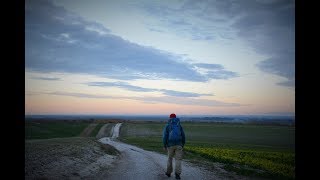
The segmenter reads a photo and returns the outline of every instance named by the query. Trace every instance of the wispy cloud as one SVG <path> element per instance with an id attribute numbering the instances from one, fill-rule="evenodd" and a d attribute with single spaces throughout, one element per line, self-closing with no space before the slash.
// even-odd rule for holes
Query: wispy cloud
<path id="1" fill-rule="evenodd" d="M 147 1 L 136 5 L 139 8 L 150 17 L 154 17 L 158 21 L 149 22 L 145 22 L 146 26 L 151 26 L 153 31 L 158 30 L 156 31 L 168 33 L 173 33 L 178 36 L 198 41 L 220 41 L 226 39 L 233 39 L 232 31 L 227 25 L 229 20 L 228 17 L 223 17 L 216 13 L 218 10 L 214 8 L 216 6 L 210 1 L 203 1 L 183 1 L 175 2 L 175 6 L 172 2 L 168 3 L 164 1 L 152 2 Z"/>
<path id="2" fill-rule="evenodd" d="M 194 63 L 196 64 L 192 64 L 195 66 L 201 68 L 213 70 L 220 70 L 224 69 L 222 65 L 218 64 L 214 64 L 202 63 Z"/>
<path id="3" fill-rule="evenodd" d="M 218 71 L 208 71 L 206 75 L 211 78 L 214 79 L 228 79 L 240 76 L 237 73 L 229 71 L 224 70 L 220 70 Z"/>
<path id="4" fill-rule="evenodd" d="M 275 74 L 287 78 L 287 82 L 279 83 L 279 85 L 291 86 L 295 86 L 294 82 L 295 80 L 295 6 L 294 1 L 286 0 L 281 1 L 270 1 L 267 3 L 264 1 L 258 1 L 249 3 L 239 3 L 239 9 L 235 12 L 244 14 L 231 25 L 238 30 L 237 32 L 238 36 L 245 40 L 256 52 L 269 56 L 269 58 L 257 64 L 257 67 L 264 72 Z"/>
<path id="5" fill-rule="evenodd" d="M 53 95 L 68 96 L 75 97 L 84 98 L 88 98 L 105 99 L 116 99 L 120 97 L 109 96 L 105 95 L 96 95 L 83 93 L 79 93 L 65 92 L 50 92 L 48 93 L 42 93 L 45 94 Z"/>
<path id="6" fill-rule="evenodd" d="M 108 87 L 116 87 L 124 89 L 131 91 L 142 92 L 148 92 L 157 91 L 157 89 L 147 88 L 140 87 L 138 86 L 134 86 L 129 84 L 125 82 L 90 82 L 86 84 L 90 86 Z"/>
<path id="7" fill-rule="evenodd" d="M 149 96 L 143 97 L 136 97 L 120 96 L 114 97 L 116 96 L 99 95 L 95 95 L 83 93 L 62 92 L 45 92 L 43 93 L 37 93 L 40 94 L 55 95 L 62 96 L 66 96 L 82 98 L 86 98 L 107 99 L 127 99 L 141 101 L 146 103 L 150 103 L 154 104 L 161 103 L 175 104 L 184 105 L 203 106 L 214 107 L 229 107 L 248 106 L 237 103 L 232 103 L 213 100 L 201 99 L 190 97 L 175 97 L 169 96 L 153 97 Z"/>
<path id="8" fill-rule="evenodd" d="M 223 66 L 219 64 L 215 64 L 201 63 L 197 63 L 192 65 L 195 65 L 197 67 L 205 70 L 205 75 L 210 78 L 215 79 L 228 79 L 236 77 L 239 77 L 239 74 L 235 72 L 225 70 Z"/>
<path id="9" fill-rule="evenodd" d="M 57 81 L 61 80 L 61 78 L 53 77 L 33 77 L 32 79 L 44 80 L 51 81 Z"/>
<path id="10" fill-rule="evenodd" d="M 163 89 L 147 88 L 136 86 L 131 85 L 125 82 L 88 82 L 90 83 L 85 83 L 90 86 L 109 87 L 116 87 L 127 90 L 131 91 L 140 92 L 161 92 L 166 95 L 170 96 L 183 97 L 193 97 L 208 96 L 212 96 L 212 94 L 203 94 L 188 92 L 175 91 L 173 90 Z"/>
<path id="11" fill-rule="evenodd" d="M 163 96 L 161 97 L 146 97 L 140 98 L 142 97 L 131 98 L 138 100 L 150 103 L 167 103 L 171 104 L 188 105 L 200 106 L 219 107 L 229 107 L 244 106 L 238 103 L 230 103 L 213 100 L 201 99 L 192 98 L 176 97 L 167 96 Z"/>
<path id="12" fill-rule="evenodd" d="M 277 83 L 278 85 L 291 87 L 295 87 L 295 79 L 289 79 L 289 80 Z"/>
<path id="13" fill-rule="evenodd" d="M 200 82 L 204 82 L 216 77 L 199 73 L 192 64 L 185 63 L 180 56 L 148 47 L 138 45 L 125 40 L 117 36 L 110 34 L 108 29 L 97 23 L 87 21 L 73 13 L 68 12 L 64 8 L 55 6 L 48 1 L 27 1 L 25 13 L 26 20 L 25 31 L 25 52 L 26 66 L 27 70 L 43 72 L 58 72 L 81 73 L 91 74 L 109 78 L 122 80 L 143 79 L 167 79 Z"/>
<path id="14" fill-rule="evenodd" d="M 272 1 L 240 1 L 226 0 L 222 1 L 190 0 L 176 2 L 173 7 L 171 3 L 160 2 L 154 3 L 146 2 L 138 6 L 150 16 L 154 17 L 161 20 L 147 25 L 153 28 L 167 33 L 169 29 L 177 35 L 189 38 L 195 40 L 211 40 L 214 42 L 226 40 L 227 41 L 236 39 L 244 42 L 255 51 L 260 54 L 271 57 L 256 65 L 260 70 L 265 72 L 275 74 L 287 78 L 289 82 L 294 82 L 295 56 L 295 6 L 294 1 L 290 0 Z M 210 78 L 225 77 L 220 75 L 215 75 Z M 289 83 L 284 82 L 279 85 L 285 85 Z"/>
<path id="15" fill-rule="evenodd" d="M 295 69 L 294 54 L 288 53 L 289 54 L 284 54 L 273 57 L 260 62 L 257 65 L 260 69 L 266 72 L 272 73 L 286 78 L 288 80 L 277 84 L 285 86 L 294 87 L 295 85 Z"/>
<path id="16" fill-rule="evenodd" d="M 181 97 L 193 97 L 208 96 L 213 96 L 213 94 L 203 94 L 188 92 L 186 92 L 176 91 L 172 90 L 161 89 L 158 91 L 163 92 L 163 94 L 170 96 Z"/>

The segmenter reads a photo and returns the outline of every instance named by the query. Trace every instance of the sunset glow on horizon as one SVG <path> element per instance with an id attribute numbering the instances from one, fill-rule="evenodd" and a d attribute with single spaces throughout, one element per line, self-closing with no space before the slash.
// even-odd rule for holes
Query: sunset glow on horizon
<path id="1" fill-rule="evenodd" d="M 25 114 L 64 114 L 153 115 L 176 113 L 182 115 L 291 115 L 295 115 L 295 1 L 157 1 L 99 0 L 90 1 L 54 0 L 26 0 L 25 5 Z"/>

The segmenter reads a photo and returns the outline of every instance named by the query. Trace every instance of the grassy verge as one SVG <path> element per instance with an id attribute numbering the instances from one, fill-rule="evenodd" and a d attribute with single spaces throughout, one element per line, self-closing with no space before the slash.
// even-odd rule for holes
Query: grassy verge
<path id="1" fill-rule="evenodd" d="M 217 162 L 225 164 L 224 169 L 229 171 L 233 171 L 239 174 L 247 176 L 256 176 L 274 179 L 295 179 L 295 161 L 294 138 L 295 130 L 293 127 L 252 125 L 201 123 L 182 123 L 186 136 L 186 145 L 184 149 L 185 153 L 184 159 L 187 159 L 193 162 L 205 164 L 214 167 L 213 163 Z M 126 123 L 121 127 L 120 139 L 127 143 L 142 147 L 147 150 L 155 151 L 166 155 L 162 148 L 162 129 L 165 124 L 157 123 L 141 123 L 137 124 L 131 123 Z"/>

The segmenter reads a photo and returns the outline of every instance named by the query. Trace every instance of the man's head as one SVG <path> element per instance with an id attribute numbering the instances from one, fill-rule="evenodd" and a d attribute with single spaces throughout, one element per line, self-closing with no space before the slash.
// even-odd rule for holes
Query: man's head
<path id="1" fill-rule="evenodd" d="M 170 113 L 170 118 L 176 118 L 176 116 L 173 112 L 171 115 Z"/>

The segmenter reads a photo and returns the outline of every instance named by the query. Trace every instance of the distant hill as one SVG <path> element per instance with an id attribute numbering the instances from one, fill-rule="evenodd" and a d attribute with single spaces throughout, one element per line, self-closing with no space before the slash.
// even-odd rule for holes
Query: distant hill
<path id="1" fill-rule="evenodd" d="M 182 115 L 178 116 L 182 121 L 187 122 L 206 122 L 229 123 L 235 123 L 258 124 L 267 124 L 288 125 L 295 125 L 295 116 L 279 116 L 257 115 L 231 115 L 217 116 L 189 115 Z M 162 115 L 25 115 L 25 120 L 108 120 L 113 119 L 129 121 L 166 121 L 168 118 L 168 116 Z"/>

